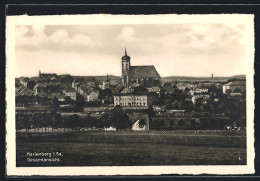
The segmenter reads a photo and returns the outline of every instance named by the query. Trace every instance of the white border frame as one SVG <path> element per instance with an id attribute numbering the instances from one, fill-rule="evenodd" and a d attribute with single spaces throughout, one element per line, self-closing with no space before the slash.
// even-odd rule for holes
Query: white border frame
<path id="1" fill-rule="evenodd" d="M 99 15 L 70 15 L 38 16 L 29 16 L 25 15 L 21 16 L 7 16 L 6 33 L 6 88 L 7 86 L 6 95 L 7 108 L 6 113 L 7 117 L 6 128 L 6 137 L 7 149 L 6 153 L 7 167 L 7 176 L 30 176 L 34 175 L 57 176 L 101 175 L 149 175 L 172 174 L 244 174 L 251 174 L 255 172 L 254 167 L 254 159 L 255 155 L 254 148 L 254 84 L 253 80 L 254 72 L 254 15 L 236 14 L 200 15 L 113 15 L 107 15 L 101 14 Z M 247 71 L 246 75 L 247 97 L 247 165 L 213 166 L 123 166 L 89 167 L 16 167 L 15 117 L 15 25 L 69 25 L 92 24 L 126 24 L 131 24 L 155 24 L 202 23 L 244 23 L 246 26 L 246 37 L 247 45 L 246 49 Z"/>

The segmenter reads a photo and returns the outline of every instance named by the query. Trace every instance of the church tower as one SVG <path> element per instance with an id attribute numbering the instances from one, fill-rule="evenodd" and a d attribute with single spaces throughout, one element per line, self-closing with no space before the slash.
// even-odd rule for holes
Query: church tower
<path id="1" fill-rule="evenodd" d="M 128 85 L 128 78 L 127 74 L 130 68 L 130 56 L 127 55 L 127 52 L 125 48 L 125 54 L 122 58 L 122 83 L 124 86 Z"/>

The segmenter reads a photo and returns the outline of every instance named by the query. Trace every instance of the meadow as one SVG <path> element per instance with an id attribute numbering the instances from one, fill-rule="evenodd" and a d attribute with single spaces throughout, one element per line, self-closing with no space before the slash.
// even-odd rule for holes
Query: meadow
<path id="1" fill-rule="evenodd" d="M 182 131 L 151 131 L 147 132 L 117 131 L 110 132 L 102 131 L 92 131 L 48 134 L 32 134 L 28 136 L 23 133 L 17 133 L 16 142 L 16 154 L 17 166 L 106 166 L 140 166 L 163 165 L 246 165 L 246 131 L 214 131 L 214 130 L 198 132 L 194 131 Z M 58 162 L 28 162 L 27 152 L 41 152 L 46 153 L 59 152 L 63 155 Z"/>

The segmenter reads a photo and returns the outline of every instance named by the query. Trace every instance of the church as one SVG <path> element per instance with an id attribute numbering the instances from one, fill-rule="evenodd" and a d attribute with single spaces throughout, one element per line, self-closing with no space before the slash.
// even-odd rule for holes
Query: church
<path id="1" fill-rule="evenodd" d="M 140 84 L 142 85 L 145 81 L 152 80 L 160 81 L 161 78 L 157 71 L 153 65 L 137 66 L 131 66 L 130 58 L 131 57 L 127 55 L 127 52 L 125 48 L 125 54 L 122 58 L 122 85 L 125 86 L 129 87 L 130 86 L 134 83 Z"/>
<path id="2" fill-rule="evenodd" d="M 152 105 L 153 99 L 153 95 L 152 97 L 149 93 L 148 95 L 149 89 L 150 88 L 154 88 L 154 86 L 159 86 L 157 85 L 161 83 L 161 78 L 157 71 L 153 65 L 139 66 L 131 66 L 130 60 L 130 56 L 128 56 L 126 51 L 125 49 L 125 54 L 122 58 L 122 81 L 121 85 L 123 86 L 123 89 L 116 94 L 114 96 L 114 106 L 121 105 L 119 106 L 128 107 L 135 107 L 147 109 L 149 105 Z"/>

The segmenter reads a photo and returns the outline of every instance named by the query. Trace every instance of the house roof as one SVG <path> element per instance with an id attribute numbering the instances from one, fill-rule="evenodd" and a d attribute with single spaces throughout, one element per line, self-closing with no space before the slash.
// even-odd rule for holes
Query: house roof
<path id="1" fill-rule="evenodd" d="M 80 83 L 84 81 L 84 79 L 82 78 L 77 78 L 72 82 L 75 83 Z"/>
<path id="2" fill-rule="evenodd" d="M 147 93 L 147 89 L 145 87 L 139 86 L 138 87 L 134 87 L 133 89 L 125 87 L 120 91 L 118 91 L 120 92 L 115 94 L 115 95 L 120 96 L 120 95 L 124 96 L 129 95 L 146 95 Z M 129 90 L 130 91 L 125 91 L 125 90 Z"/>
<path id="3" fill-rule="evenodd" d="M 21 76 L 20 81 L 24 82 L 28 82 L 30 79 L 27 77 L 22 77 Z"/>
<path id="4" fill-rule="evenodd" d="M 203 83 L 199 83 L 195 88 L 196 89 L 206 89 L 206 87 Z"/>
<path id="5" fill-rule="evenodd" d="M 35 93 L 31 90 L 23 86 L 21 86 L 16 90 L 15 95 L 18 96 L 33 96 L 34 94 Z"/>
<path id="6" fill-rule="evenodd" d="M 234 81 L 230 82 L 224 85 L 225 86 L 246 86 L 246 81 Z"/>
<path id="7" fill-rule="evenodd" d="M 55 98 L 53 97 L 60 98 L 64 98 L 65 97 L 64 93 L 60 92 L 53 92 L 49 94 L 48 95 L 49 98 Z"/>
<path id="8" fill-rule="evenodd" d="M 65 92 L 75 92 L 75 89 L 71 87 L 66 87 Z"/>
<path id="9" fill-rule="evenodd" d="M 156 86 L 148 88 L 148 90 L 154 89 L 158 89 L 156 90 L 160 89 L 159 86 Z"/>
<path id="10" fill-rule="evenodd" d="M 150 78 L 148 77 L 155 78 L 160 78 L 160 76 L 157 71 L 153 65 L 149 65 L 147 66 L 130 66 L 130 69 L 128 73 L 129 78 L 134 78 L 132 79 L 141 78 Z"/>
<path id="11" fill-rule="evenodd" d="M 18 111 L 37 111 L 35 110 L 42 111 L 47 110 L 51 107 L 47 106 L 38 106 L 36 107 L 17 107 L 15 108 L 17 112 Z"/>

